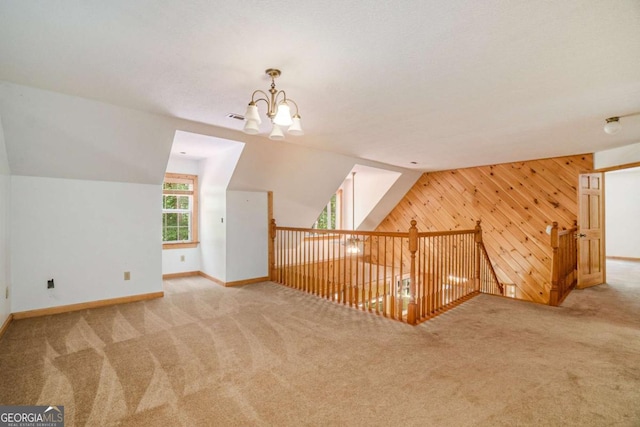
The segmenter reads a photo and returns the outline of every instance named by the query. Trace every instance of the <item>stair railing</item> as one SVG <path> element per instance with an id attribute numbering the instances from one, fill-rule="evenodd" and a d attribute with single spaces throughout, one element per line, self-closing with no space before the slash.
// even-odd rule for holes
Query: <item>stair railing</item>
<path id="1" fill-rule="evenodd" d="M 550 243 L 552 250 L 551 285 L 549 305 L 558 307 L 575 286 L 577 282 L 577 248 L 576 233 L 578 229 L 576 223 L 572 228 L 565 230 L 560 230 L 558 226 L 558 222 L 553 221 L 550 232 Z"/>
<path id="2" fill-rule="evenodd" d="M 341 230 L 327 230 L 279 227 L 272 218 L 270 228 L 270 280 L 335 302 L 412 324 L 416 324 L 441 313 L 480 293 L 503 293 L 482 241 L 482 230 L 478 221 L 475 229 L 438 232 L 419 232 L 413 219 L 408 232 L 372 232 Z"/>

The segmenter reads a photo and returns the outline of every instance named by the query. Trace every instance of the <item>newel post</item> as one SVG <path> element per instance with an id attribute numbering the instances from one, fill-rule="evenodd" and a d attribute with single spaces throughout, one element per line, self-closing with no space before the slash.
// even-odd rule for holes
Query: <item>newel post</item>
<path id="1" fill-rule="evenodd" d="M 555 220 L 552 224 L 550 235 L 550 242 L 552 249 L 552 258 L 551 285 L 549 305 L 553 306 L 557 306 L 559 303 L 559 276 L 558 253 L 559 243 L 558 224 Z"/>
<path id="2" fill-rule="evenodd" d="M 268 253 L 269 271 L 269 280 L 274 281 L 276 280 L 275 257 L 275 249 L 276 227 L 276 220 L 273 218 L 271 218 L 269 226 L 269 249 Z"/>
<path id="3" fill-rule="evenodd" d="M 475 272 L 474 276 L 475 286 L 475 290 L 480 293 L 481 287 L 481 253 L 483 242 L 482 237 L 481 220 L 477 220 L 475 228 L 475 241 L 476 245 L 475 252 Z"/>
<path id="4" fill-rule="evenodd" d="M 418 247 L 418 230 L 416 226 L 417 222 L 412 219 L 409 231 L 409 247 L 411 264 L 410 265 L 410 301 L 408 305 L 407 323 L 413 325 L 417 323 L 416 284 L 416 263 L 415 258 Z"/>

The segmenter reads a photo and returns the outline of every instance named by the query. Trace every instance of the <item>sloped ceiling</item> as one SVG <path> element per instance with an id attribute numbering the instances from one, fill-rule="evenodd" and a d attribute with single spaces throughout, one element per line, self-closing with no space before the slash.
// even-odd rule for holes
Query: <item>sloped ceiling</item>
<path id="1" fill-rule="evenodd" d="M 175 124 L 165 118 L 156 115 L 94 101 L 8 83 L 0 81 L 0 116 L 3 125 L 7 154 L 12 174 L 19 175 L 74 179 L 160 184 L 163 178 L 175 130 Z"/>
<path id="2" fill-rule="evenodd" d="M 307 2 L 239 0 L 234 2 L 123 0 L 100 2 L 6 0 L 0 3 L 0 79 L 231 129 L 241 129 L 242 122 L 226 118 L 226 113 L 243 113 L 253 89 L 268 89 L 264 68 L 279 67 L 284 72 L 276 84 L 300 105 L 306 135 L 287 139 L 292 143 L 404 167 L 435 170 L 604 150 L 640 141 L 640 117 L 625 119 L 623 132 L 611 137 L 601 131 L 606 117 L 640 111 L 640 1 L 567 0 L 551 2 L 523 0 L 475 0 L 378 2 L 323 0 Z"/>

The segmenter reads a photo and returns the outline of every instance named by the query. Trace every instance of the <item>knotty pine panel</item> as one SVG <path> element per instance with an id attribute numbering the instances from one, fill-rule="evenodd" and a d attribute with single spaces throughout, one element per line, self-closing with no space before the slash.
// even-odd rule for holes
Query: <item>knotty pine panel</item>
<path id="1" fill-rule="evenodd" d="M 515 298 L 547 304 L 549 299 L 552 253 L 545 227 L 556 220 L 561 228 L 572 227 L 578 215 L 577 192 L 578 174 L 593 170 L 593 155 L 580 155 L 425 173 L 375 231 L 408 231 L 412 219 L 416 220 L 419 231 L 437 231 L 474 228 L 476 220 L 481 220 L 484 242 L 499 279 L 503 284 L 515 286 Z"/>

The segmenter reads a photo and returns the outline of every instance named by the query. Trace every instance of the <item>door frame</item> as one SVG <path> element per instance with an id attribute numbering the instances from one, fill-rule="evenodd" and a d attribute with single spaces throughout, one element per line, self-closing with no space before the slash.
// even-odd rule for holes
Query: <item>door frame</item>
<path id="1" fill-rule="evenodd" d="M 602 223 L 602 234 L 605 241 L 603 246 L 604 250 L 605 267 L 603 273 L 603 277 L 604 283 L 607 283 L 607 275 L 606 262 L 607 258 L 606 253 L 606 189 L 606 172 L 610 172 L 615 171 L 640 167 L 640 161 L 636 162 L 613 166 L 595 169 L 588 171 L 584 171 L 579 173 L 603 173 L 603 183 L 602 194 L 604 198 L 605 202 L 603 204 L 604 220 Z"/>

